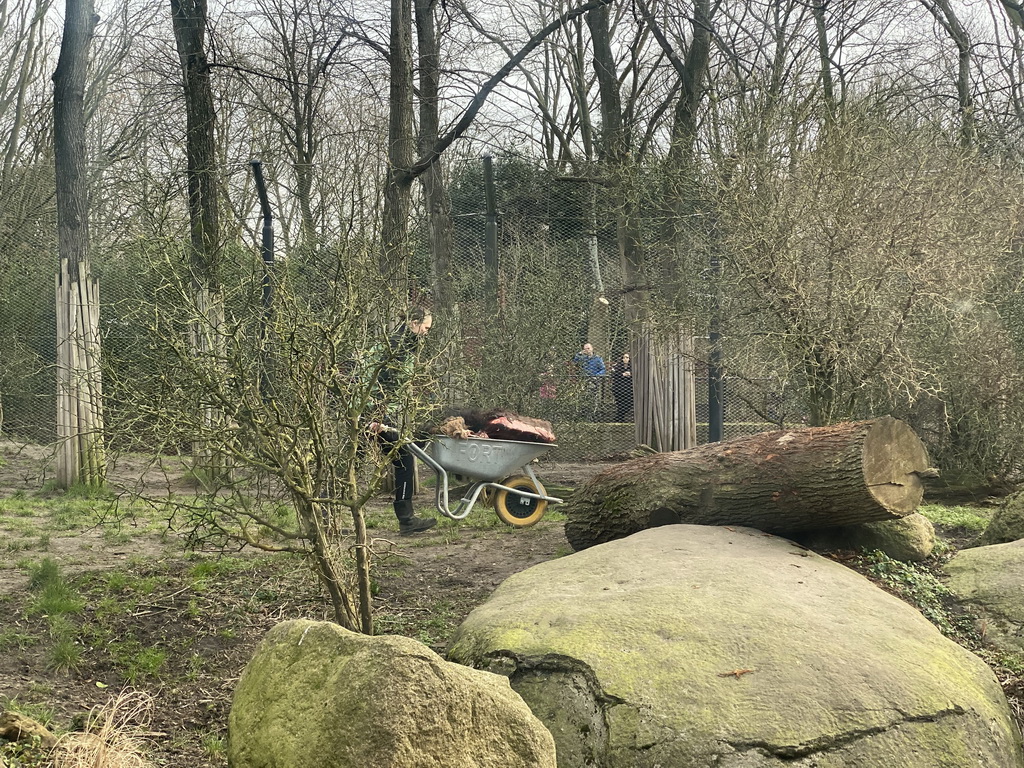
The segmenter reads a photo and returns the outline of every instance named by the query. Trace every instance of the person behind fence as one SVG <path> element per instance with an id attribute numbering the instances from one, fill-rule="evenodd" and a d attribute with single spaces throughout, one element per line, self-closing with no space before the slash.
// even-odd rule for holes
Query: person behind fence
<path id="1" fill-rule="evenodd" d="M 399 440 L 395 422 L 400 421 L 399 414 L 390 408 L 391 413 L 370 425 L 370 430 L 376 433 L 383 449 L 388 452 L 398 446 L 393 461 L 395 488 L 394 510 L 399 523 L 399 535 L 411 535 L 431 529 L 438 522 L 433 518 L 419 518 L 414 515 L 412 498 L 414 487 L 415 465 L 413 456 Z M 391 400 L 401 385 L 412 373 L 418 351 L 431 327 L 433 319 L 431 313 L 425 308 L 415 307 L 409 311 L 405 321 L 389 340 L 389 364 L 381 373 L 378 380 L 381 393 L 385 402 Z"/>
<path id="2" fill-rule="evenodd" d="M 574 355 L 573 360 L 583 375 L 588 387 L 588 395 L 591 401 L 589 407 L 591 419 L 596 416 L 601 379 L 606 373 L 605 363 L 601 357 L 595 353 L 592 344 L 588 342 L 582 345 L 582 350 Z"/>
<path id="3" fill-rule="evenodd" d="M 616 422 L 626 422 L 632 420 L 633 401 L 633 384 L 630 357 L 629 353 L 624 353 L 619 361 L 614 364 L 611 369 L 611 388 L 616 407 Z"/>

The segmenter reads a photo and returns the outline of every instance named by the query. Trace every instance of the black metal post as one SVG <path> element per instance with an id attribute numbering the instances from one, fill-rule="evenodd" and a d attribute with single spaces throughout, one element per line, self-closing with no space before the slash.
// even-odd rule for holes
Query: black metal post
<path id="1" fill-rule="evenodd" d="M 485 292 L 488 302 L 496 314 L 498 306 L 498 276 L 499 272 L 498 251 L 498 237 L 497 222 L 498 216 L 492 159 L 491 155 L 484 155 L 483 160 L 485 203 L 486 207 L 485 232 Z"/>
<path id="2" fill-rule="evenodd" d="M 720 442 L 724 435 L 724 379 L 722 373 L 722 356 L 720 330 L 721 309 L 720 304 L 719 281 L 721 273 L 721 262 L 718 254 L 712 254 L 710 262 L 711 294 L 711 306 L 709 339 L 710 349 L 708 371 L 708 442 Z"/>
<path id="3" fill-rule="evenodd" d="M 263 218 L 261 252 L 263 266 L 262 285 L 262 301 L 263 313 L 261 327 L 261 342 L 263 361 L 260 385 L 261 392 L 265 398 L 272 394 L 270 372 L 271 362 L 267 344 L 267 339 L 273 303 L 274 233 L 272 212 L 262 171 L 262 163 L 258 160 L 252 160 L 251 163 Z"/>

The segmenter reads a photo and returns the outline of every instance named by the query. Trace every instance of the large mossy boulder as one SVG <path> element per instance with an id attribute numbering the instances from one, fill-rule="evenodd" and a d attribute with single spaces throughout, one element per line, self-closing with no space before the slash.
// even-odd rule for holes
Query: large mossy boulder
<path id="1" fill-rule="evenodd" d="M 672 525 L 650 530 L 533 567 L 506 580 L 458 629 L 448 658 L 504 674 L 556 738 L 559 768 L 599 765 L 605 768 L 800 767 L 1017 768 L 1023 765 L 1020 739 L 1003 693 L 991 670 L 977 657 L 943 636 L 918 612 L 853 571 L 784 540 L 749 528 Z"/>
<path id="2" fill-rule="evenodd" d="M 1020 653 L 1024 651 L 1024 539 L 1006 543 L 961 550 L 943 566 L 949 590 L 963 603 L 972 606 L 978 611 L 982 632 L 986 641 L 1001 649 Z"/>
<path id="3" fill-rule="evenodd" d="M 349 632 L 334 624 L 309 621 L 288 621 L 270 630 L 245 670 L 234 693 L 229 719 L 229 765 L 233 768 L 389 768 L 555 768 L 553 739 L 503 677 L 447 662 L 416 640 L 394 636 L 370 637 Z"/>
<path id="4" fill-rule="evenodd" d="M 989 524 L 973 546 L 982 546 L 1005 543 L 1024 539 L 1024 493 L 1019 492 L 1006 497 L 992 518 Z"/>

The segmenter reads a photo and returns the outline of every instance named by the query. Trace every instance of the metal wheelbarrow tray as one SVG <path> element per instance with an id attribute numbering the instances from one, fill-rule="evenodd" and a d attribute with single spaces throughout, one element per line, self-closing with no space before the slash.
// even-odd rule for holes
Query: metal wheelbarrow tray
<path id="1" fill-rule="evenodd" d="M 410 452 L 433 469 L 437 475 L 436 506 L 440 513 L 458 521 L 467 517 L 485 489 L 496 489 L 493 504 L 500 519 L 515 527 L 524 527 L 535 524 L 543 515 L 548 503 L 561 503 L 562 499 L 548 495 L 530 465 L 532 461 L 547 452 L 554 444 L 478 438 L 454 438 L 446 436 L 434 436 L 425 450 L 414 444 L 408 446 Z M 449 474 L 462 476 L 473 481 L 454 511 L 449 506 Z"/>
<path id="2" fill-rule="evenodd" d="M 506 440 L 471 438 L 436 437 L 431 440 L 428 449 L 432 457 L 449 473 L 461 475 L 469 478 L 494 482 L 503 479 L 545 453 L 552 445 L 547 444 Z"/>

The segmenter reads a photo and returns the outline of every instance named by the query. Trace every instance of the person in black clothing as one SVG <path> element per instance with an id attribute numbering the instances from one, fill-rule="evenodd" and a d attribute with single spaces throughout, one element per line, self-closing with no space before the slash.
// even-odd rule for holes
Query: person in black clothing
<path id="1" fill-rule="evenodd" d="M 382 393 L 389 397 L 397 389 L 403 376 L 409 375 L 418 347 L 431 328 L 432 316 L 429 311 L 421 308 L 413 308 L 408 315 L 406 321 L 390 339 L 390 365 L 380 374 L 379 383 Z M 415 465 L 413 456 L 404 445 L 399 444 L 393 463 L 395 483 L 394 511 L 399 522 L 399 535 L 411 535 L 425 531 L 436 525 L 436 518 L 419 518 L 414 515 L 412 499 L 414 485 Z M 397 445 L 398 433 L 393 425 L 374 422 L 370 428 L 377 433 L 383 448 L 388 451 Z"/>
<path id="2" fill-rule="evenodd" d="M 621 359 L 611 367 L 611 387 L 616 406 L 616 422 L 626 422 L 632 420 L 633 400 L 633 384 L 630 357 L 629 353 L 624 353 Z"/>

